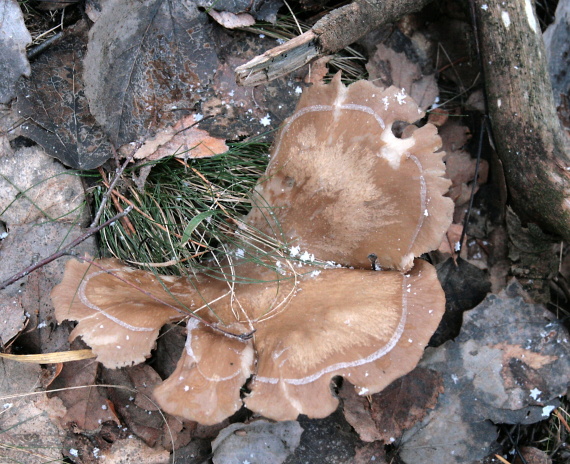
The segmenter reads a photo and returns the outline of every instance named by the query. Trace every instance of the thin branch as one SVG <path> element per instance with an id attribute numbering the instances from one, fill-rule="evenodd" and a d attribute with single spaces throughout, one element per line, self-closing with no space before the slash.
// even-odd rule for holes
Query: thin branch
<path id="1" fill-rule="evenodd" d="M 121 177 L 124 171 L 128 165 L 132 160 L 134 156 L 143 143 L 138 142 L 134 147 L 131 153 L 127 157 L 124 162 L 120 167 L 116 169 L 115 175 L 108 188 L 106 193 L 102 197 L 101 203 L 93 221 L 90 226 L 91 229 L 96 226 L 99 221 L 109 197 L 114 189 L 116 184 Z M 116 158 L 118 157 L 117 153 L 114 147 L 112 145 L 111 148 Z"/>
<path id="2" fill-rule="evenodd" d="M 80 243 L 121 218 L 127 215 L 133 209 L 130 206 L 122 212 L 98 226 L 89 228 L 86 232 L 74 240 L 68 245 L 57 252 L 42 260 L 28 267 L 22 271 L 14 275 L 0 284 L 0 291 L 31 273 L 32 272 L 61 257 L 69 254 L 72 249 Z"/>

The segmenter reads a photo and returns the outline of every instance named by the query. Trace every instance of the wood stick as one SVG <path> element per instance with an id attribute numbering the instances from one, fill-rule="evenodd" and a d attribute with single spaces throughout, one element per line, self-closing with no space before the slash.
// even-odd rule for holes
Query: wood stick
<path id="1" fill-rule="evenodd" d="M 420 9 L 432 0 L 356 0 L 352 3 L 334 10 L 316 23 L 310 30 L 280 46 L 274 48 L 235 69 L 236 75 L 236 80 L 239 85 L 252 86 L 261 84 L 285 75 L 299 68 L 313 59 L 334 53 L 348 46 L 378 26 L 396 21 L 405 15 Z"/>
<path id="2" fill-rule="evenodd" d="M 540 27 L 530 0 L 513 0 L 506 2 L 499 0 L 473 0 L 474 12 L 476 18 L 489 113 L 496 149 L 503 166 L 509 194 L 509 202 L 523 221 L 536 223 L 546 230 L 570 241 L 570 140 L 561 126 L 554 104 L 552 88 L 547 69 L 546 54 Z"/>

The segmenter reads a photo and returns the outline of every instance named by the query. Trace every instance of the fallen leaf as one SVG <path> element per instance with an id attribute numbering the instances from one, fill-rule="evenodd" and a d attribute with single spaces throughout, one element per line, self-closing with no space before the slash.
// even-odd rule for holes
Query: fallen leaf
<path id="1" fill-rule="evenodd" d="M 245 13 L 240 13 L 236 14 L 225 11 L 218 11 L 213 9 L 209 9 L 208 13 L 217 23 L 228 29 L 242 28 L 254 25 L 256 21 L 254 17 L 249 14 Z"/>
<path id="2" fill-rule="evenodd" d="M 218 436 L 212 443 L 213 464 L 234 464 L 238 462 L 248 462 L 252 464 L 264 464 L 268 463 L 281 464 L 299 445 L 303 430 L 297 421 L 287 421 L 274 423 L 264 420 L 260 420 L 247 424 L 235 423 L 222 430 Z"/>
<path id="3" fill-rule="evenodd" d="M 104 383 L 112 385 L 119 385 L 126 388 L 109 389 L 107 393 L 113 403 L 118 415 L 133 434 L 137 435 L 147 445 L 153 447 L 158 443 L 163 443 L 164 425 L 164 420 L 153 404 L 142 395 L 137 393 L 137 384 L 148 392 L 153 387 L 143 387 L 145 377 L 152 382 L 156 382 L 156 374 L 150 367 L 143 364 L 134 368 L 115 369 L 101 368 L 101 376 Z M 140 405 L 147 406 L 150 402 L 151 411 L 137 405 L 137 398 Z M 131 374 L 132 369 L 137 370 Z"/>
<path id="4" fill-rule="evenodd" d="M 255 19 L 272 23 L 276 22 L 276 16 L 279 9 L 284 3 L 280 0 L 225 0 L 221 2 L 218 0 L 196 0 L 197 5 L 209 11 L 215 8 L 218 10 L 235 14 L 247 13 L 252 15 Z"/>
<path id="5" fill-rule="evenodd" d="M 84 62 L 85 92 L 89 100 L 89 106 L 96 119 L 109 135 L 112 142 L 118 146 L 152 136 L 160 128 L 174 124 L 186 110 L 192 107 L 200 96 L 202 86 L 207 84 L 219 65 L 212 34 L 212 27 L 205 12 L 200 12 L 195 3 L 168 2 L 164 0 L 122 1 L 110 1 L 103 9 L 100 16 L 89 32 L 89 45 Z"/>
<path id="6" fill-rule="evenodd" d="M 25 25 L 23 15 L 19 3 L 15 0 L 0 0 L 0 73 L 3 77 L 0 81 L 0 104 L 7 104 L 15 97 L 16 91 L 16 83 L 21 76 L 29 76 L 31 71 L 29 63 L 26 54 L 26 46 L 32 42 L 32 38 Z"/>
<path id="7" fill-rule="evenodd" d="M 524 462 L 518 454 L 515 458 L 513 464 L 552 464 L 551 458 L 543 451 L 536 448 L 532 447 L 525 446 L 520 448 L 519 451 L 524 459 Z"/>
<path id="8" fill-rule="evenodd" d="M 170 461 L 170 453 L 162 448 L 151 448 L 141 441 L 133 437 L 132 438 L 122 439 L 115 441 L 109 450 L 101 453 L 99 458 L 106 464 L 168 464 Z"/>
<path id="9" fill-rule="evenodd" d="M 84 91 L 83 70 L 83 59 L 86 47 L 87 25 L 83 20 L 66 30 L 61 40 L 39 56 L 32 64 L 32 73 L 30 79 L 20 79 L 16 107 L 20 116 L 28 118 L 20 127 L 21 133 L 43 147 L 49 155 L 55 157 L 68 166 L 78 169 L 92 169 L 101 165 L 112 155 L 109 141 L 89 111 Z"/>
<path id="10" fill-rule="evenodd" d="M 49 386 L 49 391 L 62 390 L 51 393 L 62 400 L 67 410 L 66 414 L 61 420 L 63 427 L 71 425 L 79 430 L 92 431 L 98 430 L 104 422 L 111 421 L 121 424 L 114 411 L 111 402 L 101 394 L 96 384 L 99 364 L 91 359 L 83 361 L 75 361 L 64 364 L 62 371 Z"/>
<path id="11" fill-rule="evenodd" d="M 40 381 L 42 371 L 39 365 L 25 364 L 12 361 L 0 360 L 0 367 L 2 374 L 0 378 L 0 428 L 2 432 L 0 442 L 0 452 L 3 462 L 16 462 L 26 464 L 35 464 L 60 460 L 62 456 L 61 450 L 65 433 L 57 426 L 57 416 L 65 414 L 65 409 L 57 399 L 48 399 L 43 393 L 38 395 L 34 393 Z M 24 394 L 31 394 L 16 399 L 10 395 Z"/>
<path id="12" fill-rule="evenodd" d="M 371 415 L 378 428 L 381 438 L 386 443 L 391 443 L 401 436 L 403 431 L 410 428 L 427 414 L 427 410 L 435 407 L 438 397 L 443 391 L 443 383 L 440 374 L 429 369 L 418 367 L 413 371 L 394 382 L 382 392 L 372 396 Z"/>
<path id="13" fill-rule="evenodd" d="M 134 154 L 134 159 L 157 160 L 169 156 L 173 156 L 184 159 L 192 159 L 209 157 L 226 152 L 228 148 L 224 140 L 218 138 L 210 137 L 209 133 L 194 126 L 197 122 L 195 115 L 190 115 L 183 118 L 173 126 L 167 127 L 158 131 L 156 135 L 146 140 L 142 147 Z M 128 150 L 128 145 L 122 151 L 124 155 Z"/>
<path id="14" fill-rule="evenodd" d="M 405 376 L 395 381 L 380 393 L 372 395 L 368 398 L 357 395 L 352 386 L 344 386 L 339 395 L 345 400 L 343 409 L 345 417 L 357 432 L 363 441 L 370 442 L 381 440 L 388 445 L 394 442 L 401 436 L 403 431 L 410 428 L 424 417 L 429 409 L 434 409 L 439 394 L 443 392 L 443 385 L 441 377 L 438 373 L 428 369 L 418 367 Z"/>
<path id="15" fill-rule="evenodd" d="M 15 152 L 3 154 L 0 158 L 0 219 L 10 227 L 31 223 L 39 219 L 46 220 L 58 220 L 70 223 L 77 222 L 84 222 L 87 218 L 83 185 L 80 177 L 59 163 L 54 161 L 40 146 L 22 148 Z"/>
<path id="16" fill-rule="evenodd" d="M 378 431 L 377 426 L 371 415 L 371 397 L 362 396 L 358 394 L 353 386 L 345 382 L 339 393 L 339 397 L 343 400 L 342 407 L 344 415 L 347 421 L 355 430 L 358 434 L 361 440 L 365 442 L 372 442 L 383 439 L 381 433 Z"/>
<path id="17" fill-rule="evenodd" d="M 439 92 L 434 74 L 424 75 L 422 73 L 420 64 L 409 59 L 405 53 L 399 53 L 383 44 L 378 44 L 375 54 L 370 59 L 366 65 L 370 80 L 385 87 L 394 86 L 405 89 L 407 95 L 411 96 L 417 103 L 420 108 L 424 111 L 434 103 Z"/>

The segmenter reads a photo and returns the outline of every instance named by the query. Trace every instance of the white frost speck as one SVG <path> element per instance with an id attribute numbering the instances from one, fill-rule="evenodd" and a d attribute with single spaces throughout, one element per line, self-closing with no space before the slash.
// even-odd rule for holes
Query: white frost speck
<path id="1" fill-rule="evenodd" d="M 389 441 L 391 442 L 389 443 L 392 443 L 396 441 L 397 440 L 393 437 L 390 437 Z"/>
<path id="2" fill-rule="evenodd" d="M 457 241 L 454 246 L 454 250 L 455 252 L 459 252 L 461 248 L 461 245 L 459 241 Z"/>
<path id="3" fill-rule="evenodd" d="M 459 379 L 457 376 L 458 375 L 453 374 L 452 373 L 451 378 L 455 385 L 456 383 L 457 385 L 457 383 Z"/>
<path id="4" fill-rule="evenodd" d="M 266 115 L 266 116 L 260 119 L 260 123 L 264 126 L 269 126 L 271 123 L 271 119 L 269 114 Z"/>
<path id="5" fill-rule="evenodd" d="M 13 403 L 4 403 L 2 407 L 4 408 L 2 409 L 8 409 L 12 407 L 13 405 Z"/>
<path id="6" fill-rule="evenodd" d="M 389 103 L 388 98 L 389 97 L 385 96 L 382 99 L 383 104 L 384 102 L 384 109 L 387 110 L 388 110 L 389 106 Z"/>
<path id="7" fill-rule="evenodd" d="M 408 339 L 408 342 L 411 343 L 414 341 L 412 339 Z"/>
<path id="8" fill-rule="evenodd" d="M 259 38 L 263 38 L 261 39 L 265 38 L 265 34 L 259 34 Z"/>
<path id="9" fill-rule="evenodd" d="M 303 91 L 301 87 L 299 86 L 298 85 L 295 89 L 295 93 L 300 95 L 301 93 L 302 95 L 302 91 Z"/>
<path id="10" fill-rule="evenodd" d="M 291 257 L 295 257 L 300 254 L 300 247 L 298 246 L 293 246 L 295 247 L 291 247 L 289 251 L 290 251 L 290 255 Z"/>
<path id="11" fill-rule="evenodd" d="M 190 387 L 187 385 L 184 386 L 184 391 L 189 391 Z"/>
<path id="12" fill-rule="evenodd" d="M 243 258 L 245 254 L 243 249 L 237 249 L 236 252 L 236 256 L 239 258 Z"/>
<path id="13" fill-rule="evenodd" d="M 363 387 L 361 389 L 360 387 L 359 395 L 364 395 L 368 393 L 370 389 Z"/>
<path id="14" fill-rule="evenodd" d="M 47 323 L 44 321 L 41 322 L 41 323 L 37 325 L 37 329 L 39 329 L 47 327 Z"/>
<path id="15" fill-rule="evenodd" d="M 300 260 L 301 260 L 305 262 L 309 261 L 312 262 L 314 261 L 314 254 L 310 254 L 306 251 L 300 256 Z"/>
<path id="16" fill-rule="evenodd" d="M 538 29 L 538 27 L 534 12 L 534 8 L 530 0 L 525 0 L 525 10 L 527 18 L 527 20 L 531 29 L 532 29 L 534 33 L 537 33 Z"/>
<path id="17" fill-rule="evenodd" d="M 319 270 L 315 270 L 311 272 L 310 276 L 313 277 L 313 278 L 318 276 L 319 274 L 320 276 L 321 271 Z"/>
<path id="18" fill-rule="evenodd" d="M 204 116 L 202 115 L 204 114 L 198 113 L 194 115 L 194 118 L 195 122 L 198 122 L 202 120 Z"/>
<path id="19" fill-rule="evenodd" d="M 429 213 L 427 209 L 425 209 L 424 212 L 424 216 L 427 217 L 429 216 Z"/>
<path id="20" fill-rule="evenodd" d="M 78 450 L 74 448 L 70 448 L 69 450 L 69 454 L 70 454 L 75 457 L 78 457 Z"/>
<path id="21" fill-rule="evenodd" d="M 549 405 L 542 408 L 542 417 L 549 417 L 553 410 L 556 409 L 556 406 Z"/>
<path id="22" fill-rule="evenodd" d="M 405 103 L 406 93 L 404 88 L 402 88 L 401 91 L 396 94 L 396 98 L 399 105 L 403 105 Z"/>
<path id="23" fill-rule="evenodd" d="M 501 14 L 501 18 L 504 25 L 507 29 L 509 27 L 511 23 L 510 18 L 508 12 L 504 11 L 502 11 Z"/>
<path id="24" fill-rule="evenodd" d="M 529 396 L 535 400 L 539 400 L 539 398 L 542 393 L 538 388 L 532 388 L 534 389 L 530 390 L 530 394 Z"/>
<path id="25" fill-rule="evenodd" d="M 101 408 L 103 410 L 107 410 L 108 406 L 107 408 L 107 405 L 102 405 Z"/>
<path id="26" fill-rule="evenodd" d="M 485 11 L 488 10 L 488 6 L 487 4 L 483 4 L 481 7 L 481 9 Z"/>
<path id="27" fill-rule="evenodd" d="M 8 235 L 8 232 L 3 232 L 1 233 L 0 234 L 0 240 L 1 240 L 5 239 Z"/>

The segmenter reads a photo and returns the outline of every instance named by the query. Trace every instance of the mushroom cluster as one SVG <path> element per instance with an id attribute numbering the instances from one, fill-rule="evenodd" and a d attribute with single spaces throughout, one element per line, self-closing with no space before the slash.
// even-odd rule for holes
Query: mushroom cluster
<path id="1" fill-rule="evenodd" d="M 135 270 L 114 259 L 69 262 L 62 282 L 51 292 L 57 319 L 79 321 L 70 338 L 81 336 L 105 366 L 115 368 L 140 363 L 149 356 L 164 323 L 187 319 L 187 341 L 175 372 L 153 391 L 156 400 L 166 412 L 205 424 L 219 423 L 243 406 L 272 420 L 290 420 L 302 414 L 315 418 L 328 416 L 339 404 L 330 387 L 332 377 L 342 376 L 362 395 L 375 393 L 414 368 L 443 314 L 446 300 L 432 265 L 416 257 L 437 247 L 451 221 L 453 202 L 444 196 L 449 186 L 440 150 L 441 142 L 434 125 L 412 126 L 424 114 L 402 88 L 381 89 L 364 80 L 345 87 L 337 75 L 330 84 L 316 85 L 305 91 L 294 114 L 286 120 L 273 145 L 269 167 L 253 193 L 256 205 L 245 219 L 243 227 L 253 228 L 291 245 L 288 258 L 276 263 L 267 253 L 255 260 L 234 258 L 223 263 L 238 279 L 220 279 L 205 273 L 187 277 L 158 277 L 147 271 Z M 407 125 L 398 137 L 392 126 Z M 370 269 L 370 256 L 374 256 L 375 272 Z M 324 267 L 316 262 L 330 262 Z"/>

